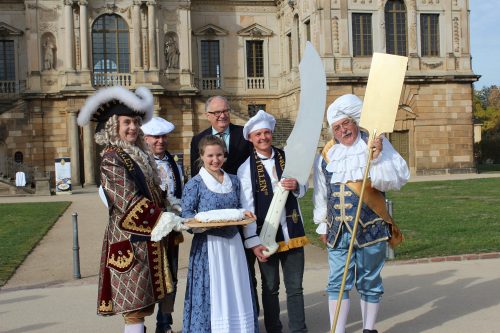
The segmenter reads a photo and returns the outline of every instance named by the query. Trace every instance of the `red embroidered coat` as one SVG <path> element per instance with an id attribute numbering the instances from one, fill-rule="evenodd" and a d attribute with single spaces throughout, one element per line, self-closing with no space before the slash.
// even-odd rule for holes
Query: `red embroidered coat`
<path id="1" fill-rule="evenodd" d="M 160 188 L 152 183 L 151 179 L 147 180 L 137 164 L 119 147 L 106 147 L 101 164 L 101 182 L 108 201 L 109 211 L 109 222 L 107 226 L 103 242 L 100 270 L 98 293 L 98 315 L 110 315 L 137 310 L 148 306 L 163 298 L 169 293 L 173 292 L 172 276 L 168 266 L 166 247 L 166 239 L 159 242 L 150 242 L 150 235 L 159 218 L 164 206 Z"/>

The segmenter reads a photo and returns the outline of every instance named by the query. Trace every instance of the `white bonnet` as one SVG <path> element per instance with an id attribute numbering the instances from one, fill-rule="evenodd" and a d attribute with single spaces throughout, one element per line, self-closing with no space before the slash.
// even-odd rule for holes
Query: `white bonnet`
<path id="1" fill-rule="evenodd" d="M 362 106 L 362 101 L 356 96 L 352 94 L 347 94 L 339 97 L 328 107 L 327 112 L 327 120 L 330 127 L 334 123 L 342 119 L 350 117 L 354 119 L 358 124 L 361 116 Z"/>
<path id="2" fill-rule="evenodd" d="M 268 129 L 274 132 L 276 122 L 275 118 L 271 115 L 262 110 L 259 110 L 256 115 L 249 119 L 245 125 L 243 129 L 243 136 L 247 141 L 249 134 L 257 130 L 262 129 Z"/>

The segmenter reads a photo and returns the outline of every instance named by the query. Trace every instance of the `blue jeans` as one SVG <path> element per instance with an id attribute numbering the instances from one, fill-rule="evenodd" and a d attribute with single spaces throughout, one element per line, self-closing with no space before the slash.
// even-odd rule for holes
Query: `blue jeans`
<path id="1" fill-rule="evenodd" d="M 290 332 L 307 332 L 307 328 L 305 322 L 305 316 L 303 290 L 302 286 L 304 270 L 304 248 L 296 248 L 288 251 L 276 253 L 269 257 L 267 262 L 259 262 L 259 266 L 262 279 L 262 305 L 264 312 L 264 321 L 267 333 L 281 333 L 283 327 L 279 317 L 280 313 L 279 298 L 280 277 L 279 272 L 279 265 L 281 264 L 287 297 L 287 306 Z"/>
<path id="2" fill-rule="evenodd" d="M 355 282 L 356 288 L 360 294 L 361 299 L 370 303 L 378 303 L 384 291 L 381 275 L 380 274 L 385 262 L 387 241 L 383 241 L 361 248 L 354 246 L 350 262 L 344 292 L 341 299 L 349 299 L 349 292 L 353 287 Z M 339 294 L 351 236 L 350 232 L 344 232 L 335 248 L 328 248 L 329 270 L 330 268 L 328 283 L 326 290 L 328 292 L 330 300 L 337 300 Z"/>

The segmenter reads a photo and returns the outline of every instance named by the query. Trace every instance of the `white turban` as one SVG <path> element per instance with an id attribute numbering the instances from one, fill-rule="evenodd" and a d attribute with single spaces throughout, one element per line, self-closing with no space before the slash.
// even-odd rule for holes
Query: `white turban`
<path id="1" fill-rule="evenodd" d="M 171 123 L 160 117 L 154 117 L 149 121 L 141 126 L 141 128 L 145 135 L 157 136 L 161 136 L 167 134 L 171 132 L 175 129 L 175 126 Z"/>
<path id="2" fill-rule="evenodd" d="M 268 129 L 274 132 L 276 122 L 275 118 L 271 115 L 262 110 L 259 110 L 256 115 L 249 119 L 245 125 L 243 129 L 243 136 L 247 141 L 249 134 L 257 130 L 262 129 Z"/>
<path id="3" fill-rule="evenodd" d="M 338 98 L 328 107 L 327 112 L 327 119 L 330 127 L 336 122 L 342 119 L 350 117 L 354 119 L 358 124 L 360 119 L 362 107 L 362 101 L 356 96 L 352 94 L 346 94 Z"/>

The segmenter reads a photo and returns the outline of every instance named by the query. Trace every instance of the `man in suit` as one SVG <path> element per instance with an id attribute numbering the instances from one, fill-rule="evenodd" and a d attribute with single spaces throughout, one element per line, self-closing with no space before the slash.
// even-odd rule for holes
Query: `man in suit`
<path id="1" fill-rule="evenodd" d="M 208 135 L 217 135 L 225 142 L 228 152 L 227 158 L 223 166 L 224 171 L 231 174 L 236 174 L 239 166 L 249 157 L 252 150 L 251 144 L 243 138 L 243 127 L 238 125 L 231 124 L 230 119 L 230 114 L 231 108 L 226 98 L 222 96 L 213 96 L 206 101 L 205 108 L 206 116 L 212 126 L 196 135 L 192 139 L 190 148 L 191 164 L 191 177 L 194 177 L 200 169 L 196 162 L 199 157 L 198 144 L 202 138 Z"/>

